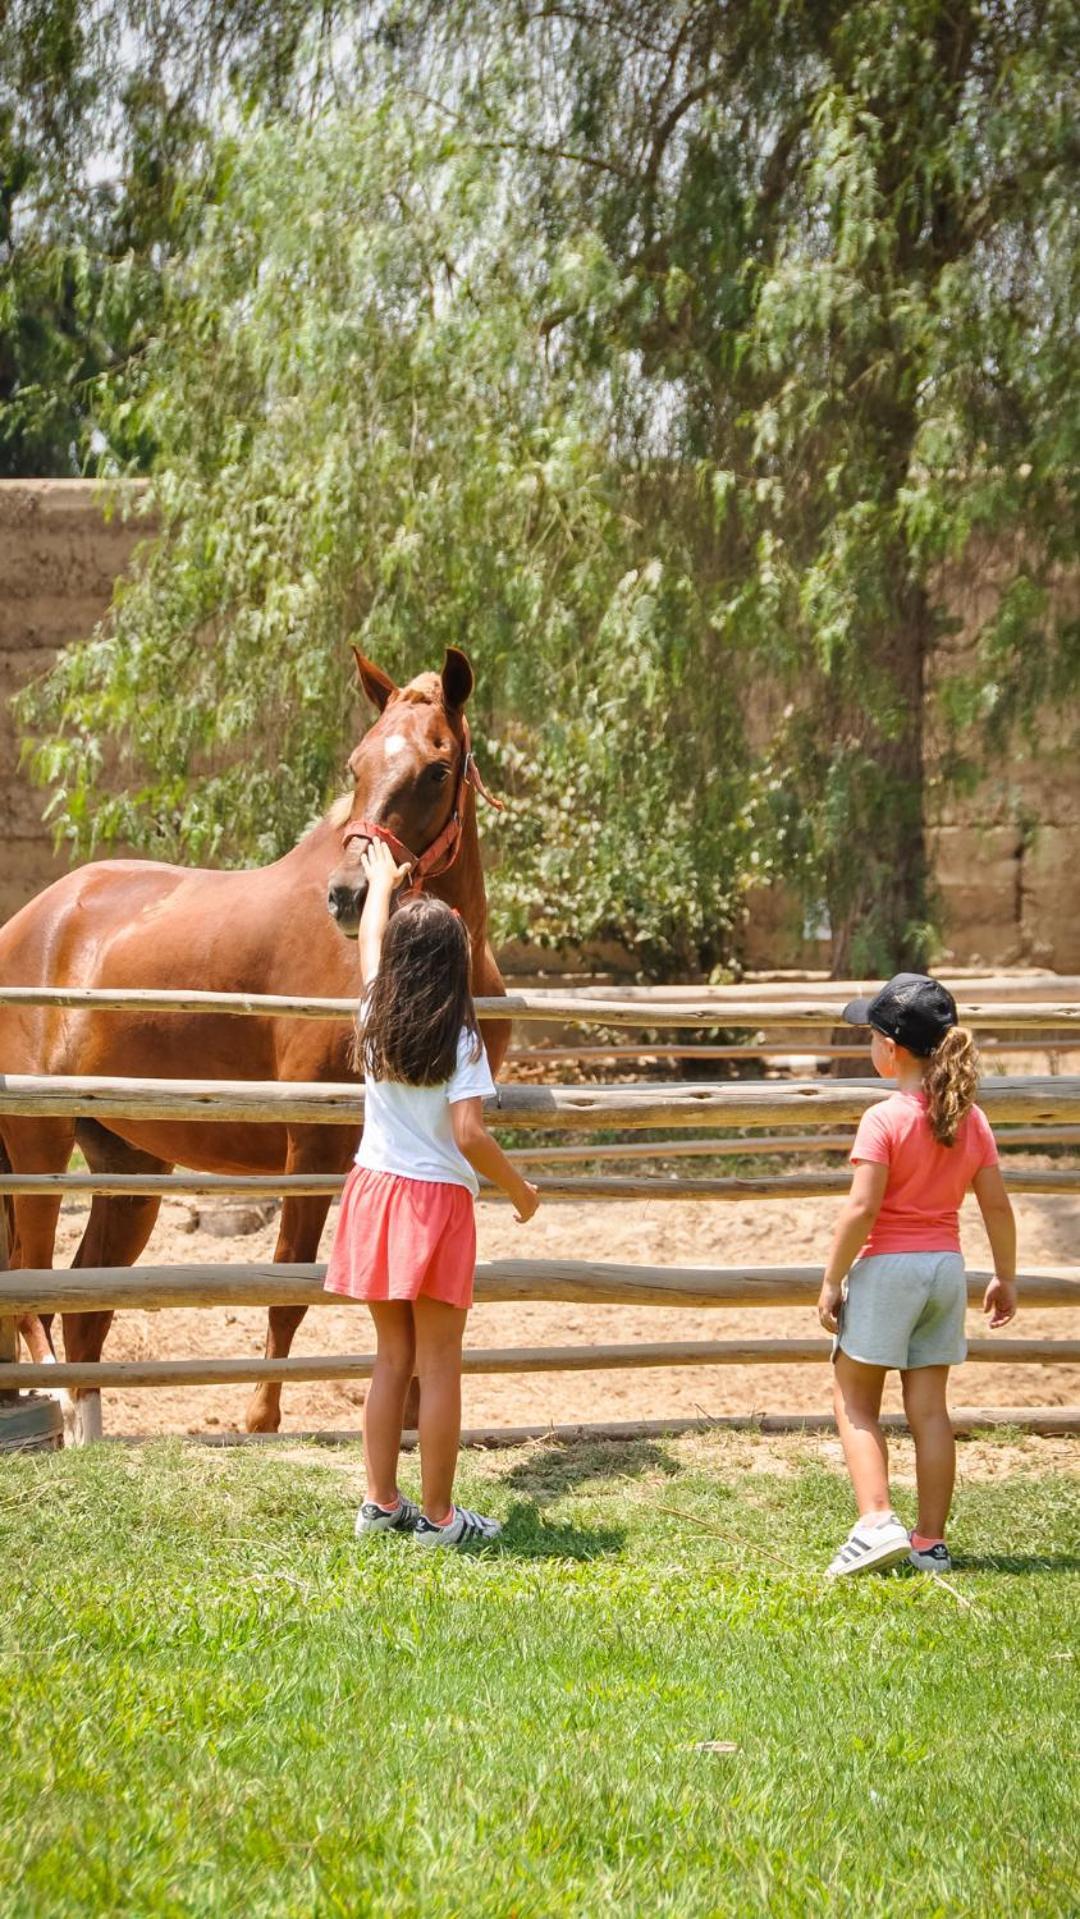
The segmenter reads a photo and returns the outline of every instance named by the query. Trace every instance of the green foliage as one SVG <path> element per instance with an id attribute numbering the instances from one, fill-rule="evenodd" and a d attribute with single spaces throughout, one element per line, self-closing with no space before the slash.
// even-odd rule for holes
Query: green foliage
<path id="1" fill-rule="evenodd" d="M 497 219 L 507 182 L 479 150 L 383 106 L 370 115 L 333 116 L 307 132 L 272 124 L 237 147 L 201 246 L 167 282 L 163 326 L 102 421 L 153 439 L 159 463 L 141 511 L 155 515 L 161 537 L 120 593 L 110 629 L 66 654 L 26 708 L 55 727 L 34 762 L 78 847 L 118 838 L 195 860 L 275 857 L 329 794 L 356 724 L 348 643 L 355 640 L 399 678 L 438 661 L 446 644 L 466 644 L 480 675 L 480 722 L 515 801 L 495 882 L 501 929 L 552 939 L 616 935 L 638 941 L 647 964 L 683 966 L 726 947 L 746 866 L 748 819 L 733 769 L 744 755 L 733 687 L 702 688 L 695 635 L 706 629 L 683 531 L 661 502 L 649 528 L 629 512 L 630 489 L 603 442 L 603 412 L 575 370 L 547 369 L 537 354 L 530 290 Z M 115 792 L 103 743 L 119 736 L 134 777 Z M 672 535 L 664 561 L 654 551 L 666 523 Z"/>
<path id="2" fill-rule="evenodd" d="M 792 1445 L 783 1472 L 758 1471 L 741 1435 L 650 1442 L 560 1445 L 465 1457 L 461 1495 L 507 1522 L 500 1548 L 479 1556 L 419 1552 L 407 1539 L 352 1537 L 361 1460 L 292 1445 L 287 1459 L 159 1445 L 6 1461 L 0 1557 L 0 1913 L 208 1919 L 334 1913 L 594 1919 L 599 1915 L 910 1918 L 934 1913 L 1059 1915 L 1075 1910 L 1077 1491 L 1075 1477 L 1016 1471 L 988 1483 L 966 1467 L 953 1540 L 957 1599 L 927 1576 L 893 1576 L 828 1590 L 820 1571 L 850 1521 L 850 1493 L 839 1472 L 808 1468 Z"/>
<path id="3" fill-rule="evenodd" d="M 151 504 L 163 537 L 121 597 L 112 629 L 69 655 L 25 710 L 63 829 L 84 852 L 97 836 L 209 858 L 261 857 L 280 849 L 326 799 L 349 722 L 344 678 L 349 638 L 401 673 L 429 664 L 450 639 L 476 656 L 487 750 L 520 803 L 492 840 L 498 929 L 551 939 L 628 938 L 654 973 L 731 959 L 747 887 L 781 874 L 810 908 L 827 902 L 837 970 L 877 971 L 926 956 L 932 921 L 923 834 L 928 661 L 948 622 L 947 568 L 992 566 L 995 591 L 973 653 L 935 687 L 933 720 L 958 775 L 1080 681 L 1080 631 L 1055 587 L 1077 556 L 1080 17 L 1066 0 L 950 6 L 942 0 L 662 5 L 524 10 L 503 0 L 448 7 L 358 5 L 341 29 L 356 55 L 327 110 L 300 122 L 297 103 L 323 100 L 319 66 L 293 48 L 262 108 L 202 170 L 202 227 L 162 265 L 159 312 L 96 415 L 110 471 L 155 448 Z M 127 791 L 110 798 L 114 742 L 127 760 Z"/>
<path id="4" fill-rule="evenodd" d="M 315 16 L 305 0 L 125 0 L 102 6 L 87 0 L 11 0 L 4 10 L 0 60 L 0 477 L 74 474 L 92 461 L 100 447 L 101 381 L 125 378 L 160 322 L 163 269 L 190 246 L 199 208 L 214 191 L 213 143 L 225 123 L 254 106 L 301 115 L 314 109 L 335 82 L 331 49 L 346 35 L 359 10 L 352 0 L 326 0 Z M 124 429 L 112 415 L 113 451 L 145 467 L 153 443 Z"/>

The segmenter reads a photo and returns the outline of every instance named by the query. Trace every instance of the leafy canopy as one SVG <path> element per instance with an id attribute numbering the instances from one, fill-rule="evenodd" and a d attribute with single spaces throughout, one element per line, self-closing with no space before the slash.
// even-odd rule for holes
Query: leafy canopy
<path id="1" fill-rule="evenodd" d="M 26 707 L 62 826 L 82 850 L 97 836 L 203 858 L 263 857 L 280 850 L 328 796 L 351 723 L 344 666 L 349 638 L 399 674 L 430 663 L 451 640 L 475 657 L 488 755 L 519 800 L 502 831 L 494 883 L 500 932 L 633 939 L 654 971 L 727 958 L 747 886 L 776 872 L 830 911 L 837 967 L 884 968 L 925 954 L 932 910 L 923 841 L 928 671 L 945 622 L 944 568 L 994 550 L 998 591 L 965 671 L 933 680 L 931 721 L 962 749 L 1001 742 L 1078 678 L 1080 642 L 1052 588 L 1077 555 L 1077 14 L 1061 0 L 951 6 L 932 0 L 767 5 L 513 6 L 490 0 L 464 8 L 359 7 L 345 97 L 304 124 L 273 102 L 215 148 L 197 240 L 163 261 L 146 346 L 107 387 L 98 421 L 113 468 L 154 448 L 149 500 L 161 536 L 121 594 L 111 628 L 67 654 Z M 127 785 L 113 796 L 112 742 L 120 741 Z"/>

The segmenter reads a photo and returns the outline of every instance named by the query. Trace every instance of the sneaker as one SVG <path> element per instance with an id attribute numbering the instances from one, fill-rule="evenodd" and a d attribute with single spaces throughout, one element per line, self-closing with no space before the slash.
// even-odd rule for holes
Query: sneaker
<path id="1" fill-rule="evenodd" d="M 500 1522 L 472 1511 L 454 1506 L 451 1519 L 441 1526 L 430 1521 L 421 1512 L 414 1530 L 414 1537 L 418 1545 L 427 1547 L 490 1543 L 503 1531 Z"/>
<path id="2" fill-rule="evenodd" d="M 873 1570 L 882 1571 L 908 1558 L 911 1550 L 909 1534 L 894 1513 L 874 1524 L 860 1518 L 827 1569 L 827 1576 L 831 1578 L 856 1575 Z"/>
<path id="3" fill-rule="evenodd" d="M 919 1570 L 933 1573 L 946 1574 L 952 1571 L 952 1562 L 949 1550 L 944 1541 L 939 1541 L 931 1546 L 924 1548 L 911 1547 L 909 1558 L 911 1565 Z"/>
<path id="4" fill-rule="evenodd" d="M 414 1532 L 421 1515 L 419 1506 L 401 1494 L 396 1506 L 389 1510 L 372 1501 L 366 1501 L 360 1508 L 356 1518 L 355 1531 L 357 1537 L 389 1531 Z"/>

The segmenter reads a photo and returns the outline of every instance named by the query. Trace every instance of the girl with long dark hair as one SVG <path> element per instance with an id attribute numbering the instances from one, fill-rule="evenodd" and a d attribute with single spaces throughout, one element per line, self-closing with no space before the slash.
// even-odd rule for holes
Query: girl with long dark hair
<path id="1" fill-rule="evenodd" d="M 359 930 L 362 995 L 355 1056 L 365 1082 L 364 1130 L 354 1169 L 347 1180 L 325 1282 L 326 1290 L 366 1301 L 375 1324 L 378 1354 L 363 1413 L 367 1496 L 358 1515 L 356 1533 L 407 1532 L 422 1546 L 484 1543 L 499 1534 L 499 1522 L 456 1506 L 451 1498 L 460 1440 L 462 1339 L 473 1292 L 476 1240 L 473 1208 L 481 1174 L 504 1189 L 522 1223 L 534 1214 L 540 1198 L 485 1129 L 481 1101 L 495 1092 L 470 993 L 470 955 L 465 926 L 449 906 L 422 893 L 391 909 L 393 894 L 408 874 L 382 841 L 373 841 L 361 859 L 368 888 Z M 397 1472 L 406 1395 L 414 1373 L 420 1381 L 419 1431 L 422 1496 L 419 1506 L 399 1492 Z"/>

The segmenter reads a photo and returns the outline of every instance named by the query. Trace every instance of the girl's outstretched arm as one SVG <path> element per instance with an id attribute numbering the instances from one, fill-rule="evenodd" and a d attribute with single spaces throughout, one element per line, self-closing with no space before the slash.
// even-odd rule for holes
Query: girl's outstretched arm
<path id="1" fill-rule="evenodd" d="M 995 1274 L 984 1294 L 983 1309 L 989 1318 L 992 1330 L 1010 1322 L 1016 1315 L 1016 1230 L 1014 1213 L 999 1167 L 994 1165 L 981 1168 L 972 1184 L 991 1245 Z"/>
<path id="2" fill-rule="evenodd" d="M 477 1174 L 499 1186 L 513 1203 L 518 1221 L 523 1223 L 533 1216 L 541 1200 L 536 1186 L 526 1180 L 488 1131 L 483 1117 L 482 1100 L 477 1097 L 455 1101 L 451 1108 L 453 1132 L 458 1148 Z"/>
<path id="3" fill-rule="evenodd" d="M 870 1233 L 882 1205 L 888 1180 L 889 1166 L 883 1162 L 858 1161 L 855 1166 L 850 1190 L 837 1221 L 817 1308 L 819 1320 L 827 1331 L 835 1334 L 843 1281 Z"/>
<path id="4" fill-rule="evenodd" d="M 374 978 L 379 969 L 382 945 L 388 919 L 391 896 L 411 870 L 408 865 L 398 866 L 385 841 L 377 840 L 368 844 L 361 856 L 360 864 L 367 883 L 367 892 L 362 910 L 358 936 L 361 983 L 366 987 Z"/>

